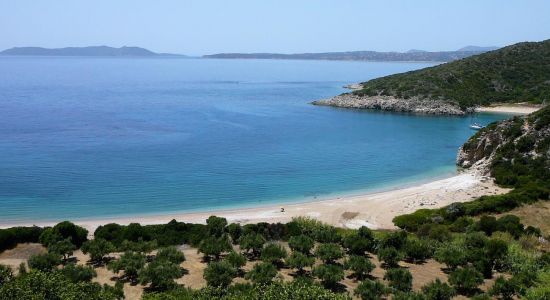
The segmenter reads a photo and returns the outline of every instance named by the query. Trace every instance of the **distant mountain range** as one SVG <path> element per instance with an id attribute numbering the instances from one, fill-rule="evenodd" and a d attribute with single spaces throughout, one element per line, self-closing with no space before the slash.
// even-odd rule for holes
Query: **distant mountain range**
<path id="1" fill-rule="evenodd" d="M 26 47 L 14 47 L 0 52 L 0 55 L 23 56 L 102 56 L 125 57 L 186 57 L 185 55 L 162 53 L 156 53 L 146 49 L 138 47 L 123 47 L 117 48 L 105 46 L 90 46 L 88 47 L 76 47 L 56 48 Z"/>
<path id="2" fill-rule="evenodd" d="M 294 59 L 317 60 L 349 60 L 372 61 L 422 61 L 447 62 L 498 49 L 498 47 L 488 47 L 468 46 L 455 51 L 441 51 L 433 52 L 415 49 L 412 49 L 406 52 L 388 52 L 366 51 L 335 52 L 315 53 L 280 54 L 276 53 L 224 53 L 208 55 L 204 55 L 203 58 L 242 59 Z"/>

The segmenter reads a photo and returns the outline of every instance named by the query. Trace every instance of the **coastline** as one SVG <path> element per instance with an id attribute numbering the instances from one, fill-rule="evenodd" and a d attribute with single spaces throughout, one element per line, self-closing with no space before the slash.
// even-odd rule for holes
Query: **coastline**
<path id="1" fill-rule="evenodd" d="M 209 216 L 214 215 L 227 218 L 228 222 L 234 222 L 244 224 L 263 222 L 289 222 L 293 217 L 302 216 L 311 217 L 332 225 L 345 228 L 357 228 L 361 226 L 366 226 L 375 229 L 395 229 L 392 220 L 395 216 L 412 212 L 421 208 L 435 208 L 444 206 L 454 202 L 465 202 L 483 195 L 500 194 L 509 191 L 495 185 L 492 179 L 468 170 L 451 177 L 386 191 L 378 192 L 368 192 L 364 194 L 336 197 L 323 200 L 299 203 L 284 203 L 285 212 L 280 212 L 281 206 L 271 204 L 249 208 L 224 209 L 200 212 L 188 212 L 148 215 L 123 216 L 76 220 L 71 221 L 86 228 L 92 234 L 98 226 L 110 223 L 127 224 L 137 222 L 143 225 L 167 223 L 173 219 L 182 222 L 203 224 Z M 35 225 L 40 226 L 51 226 L 57 222 L 38 222 L 33 224 L 13 223 L 0 223 L 0 228 Z"/>

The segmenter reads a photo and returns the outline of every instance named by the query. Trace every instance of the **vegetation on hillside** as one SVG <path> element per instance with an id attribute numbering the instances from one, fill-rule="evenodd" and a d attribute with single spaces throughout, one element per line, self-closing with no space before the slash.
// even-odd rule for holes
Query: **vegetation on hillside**
<path id="1" fill-rule="evenodd" d="M 363 89 L 354 91 L 353 94 L 370 96 L 387 95 L 405 99 L 414 98 L 440 100 L 454 102 L 464 109 L 499 102 L 524 102 L 541 103 L 550 99 L 550 39 L 540 42 L 530 42 L 520 43 L 489 52 L 436 66 L 419 70 L 379 78 L 363 83 Z"/>

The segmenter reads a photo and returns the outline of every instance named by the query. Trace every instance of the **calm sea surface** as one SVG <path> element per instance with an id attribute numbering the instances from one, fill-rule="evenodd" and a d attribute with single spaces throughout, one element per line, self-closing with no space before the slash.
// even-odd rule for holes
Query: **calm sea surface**
<path id="1" fill-rule="evenodd" d="M 473 121 L 468 117 L 435 117 L 348 110 L 313 106 L 309 102 L 344 92 L 343 85 L 385 75 L 430 66 L 422 63 L 390 63 L 260 60 L 143 59 L 3 57 L 0 62 L 0 221 L 7 223 L 200 210 L 317 199 L 369 190 L 382 189 L 448 175 L 455 172 L 454 161 L 458 147 L 473 133 L 467 126 Z M 506 116 L 485 114 L 474 120 L 485 124 Z"/>

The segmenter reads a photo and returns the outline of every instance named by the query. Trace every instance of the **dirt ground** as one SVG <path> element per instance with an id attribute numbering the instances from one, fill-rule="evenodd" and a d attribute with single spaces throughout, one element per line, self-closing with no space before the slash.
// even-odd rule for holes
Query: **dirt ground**
<path id="1" fill-rule="evenodd" d="M 206 282 L 203 277 L 203 271 L 206 265 L 202 258 L 202 254 L 198 253 L 196 248 L 191 248 L 185 245 L 178 247 L 185 254 L 186 260 L 180 265 L 186 270 L 186 274 L 175 282 L 185 286 L 196 289 L 206 286 Z M 400 263 L 401 266 L 409 269 L 413 276 L 413 289 L 417 291 L 424 285 L 438 278 L 443 282 L 447 282 L 447 276 L 443 271 L 445 266 L 433 260 L 429 260 L 421 264 L 414 264 L 403 262 Z M 47 250 L 39 244 L 20 244 L 15 248 L 4 252 L 0 254 L 0 264 L 10 265 L 16 270 L 21 262 L 25 262 L 33 254 L 43 253 Z M 114 285 L 118 275 L 110 271 L 104 266 L 95 268 L 98 276 L 92 280 L 101 284 Z M 125 282 L 124 291 L 127 299 L 140 299 L 143 293 L 143 286 L 139 285 L 131 285 Z M 382 280 L 385 272 L 380 263 L 375 255 L 371 255 L 371 260 L 376 267 L 371 274 L 373 278 Z M 351 272 L 346 270 L 346 278 L 341 282 L 351 293 L 356 288 L 359 282 L 351 277 Z M 279 277 L 286 281 L 291 281 L 294 277 L 294 270 L 283 268 L 279 272 Z M 78 264 L 86 264 L 90 261 L 88 256 L 77 250 L 73 255 L 76 259 Z M 249 271 L 258 261 L 248 261 L 242 270 Z M 492 285 L 492 280 L 486 280 L 481 289 L 485 290 Z M 237 277 L 233 282 L 246 282 L 247 280 L 241 277 Z M 119 253 L 114 253 L 109 256 L 116 258 L 121 254 Z M 287 243 L 281 243 L 284 247 L 288 249 Z M 467 299 L 462 296 L 455 299 Z M 238 246 L 234 250 L 239 251 Z M 311 271 L 308 267 L 306 271 Z"/>

